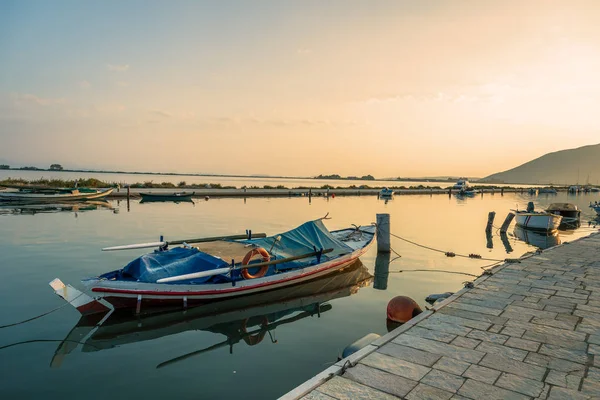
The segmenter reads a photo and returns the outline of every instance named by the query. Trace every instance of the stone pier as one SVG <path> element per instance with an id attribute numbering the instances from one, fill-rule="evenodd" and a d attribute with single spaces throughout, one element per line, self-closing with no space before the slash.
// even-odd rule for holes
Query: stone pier
<path id="1" fill-rule="evenodd" d="M 347 358 L 342 360 L 285 395 L 281 399 L 329 400 L 362 399 L 436 399 L 445 400 L 482 399 L 486 400 L 505 399 L 600 399 L 600 235 L 596 233 L 584 238 L 549 249 L 516 263 L 504 263 L 476 280 L 473 288 L 466 288 Z"/>

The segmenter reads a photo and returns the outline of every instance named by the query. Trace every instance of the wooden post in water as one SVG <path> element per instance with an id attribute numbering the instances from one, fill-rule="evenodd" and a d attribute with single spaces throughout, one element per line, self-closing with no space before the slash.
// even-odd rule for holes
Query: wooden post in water
<path id="1" fill-rule="evenodd" d="M 129 213 L 130 209 L 130 186 L 128 183 L 127 188 L 127 210 Z"/>
<path id="2" fill-rule="evenodd" d="M 509 229 L 508 228 L 515 216 L 515 214 L 513 213 L 509 213 L 506 218 L 500 229 L 501 234 L 502 233 L 507 233 L 505 232 Z"/>
<path id="3" fill-rule="evenodd" d="M 390 253 L 390 214 L 376 214 L 377 234 L 377 248 L 379 252 Z"/>
<path id="4" fill-rule="evenodd" d="M 387 252 L 379 252 L 376 257 L 374 278 L 373 287 L 374 289 L 383 290 L 387 289 L 389 273 L 389 268 L 391 253 Z"/>
<path id="5" fill-rule="evenodd" d="M 491 233 L 495 216 L 496 213 L 493 211 L 488 213 L 488 219 L 486 227 L 486 233 Z"/>

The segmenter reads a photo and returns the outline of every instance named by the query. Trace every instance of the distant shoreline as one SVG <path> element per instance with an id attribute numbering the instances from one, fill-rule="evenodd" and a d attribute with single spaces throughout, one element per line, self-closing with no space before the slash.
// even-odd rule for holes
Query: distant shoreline
<path id="1" fill-rule="evenodd" d="M 426 177 L 420 178 L 406 178 L 402 177 L 396 178 L 386 178 L 364 179 L 360 177 L 342 177 L 338 178 L 326 177 L 308 177 L 286 176 L 258 175 L 222 174 L 177 173 L 161 172 L 139 172 L 117 171 L 103 171 L 80 169 L 62 169 L 62 170 L 38 168 L 34 169 L 30 168 L 9 168 L 7 169 L 0 169 L 0 171 L 21 171 L 44 172 L 56 172 L 61 173 L 65 172 L 105 174 L 119 174 L 142 175 L 175 176 L 213 177 L 222 178 L 244 178 L 267 179 L 319 180 L 361 181 L 370 182 L 376 181 L 391 182 L 435 182 L 446 183 L 455 182 L 458 178 L 453 177 L 445 179 L 439 178 L 430 178 Z"/>

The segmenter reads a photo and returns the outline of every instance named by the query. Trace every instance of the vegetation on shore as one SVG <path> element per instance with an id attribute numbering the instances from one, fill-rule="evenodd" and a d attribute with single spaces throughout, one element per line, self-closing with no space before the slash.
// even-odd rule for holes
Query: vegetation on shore
<path id="1" fill-rule="evenodd" d="M 102 181 L 94 178 L 73 180 L 49 179 L 44 178 L 33 180 L 28 180 L 20 178 L 9 178 L 0 181 L 0 186 L 42 186 L 56 188 L 73 188 L 77 185 L 79 187 L 101 188 L 116 187 L 125 187 L 128 185 L 122 183 Z M 205 183 L 189 184 L 185 181 L 181 181 L 177 184 L 169 182 L 159 182 L 147 181 L 145 182 L 137 182 L 129 185 L 132 188 L 161 188 L 184 189 L 238 189 L 236 186 L 227 186 L 216 183 Z M 356 190 L 361 189 L 382 189 L 383 186 L 356 185 L 344 186 L 320 185 L 322 186 L 305 186 L 289 187 L 282 185 L 274 186 L 270 185 L 262 186 L 244 186 L 239 189 L 276 189 L 285 190 L 300 189 L 304 190 L 313 189 L 352 189 Z M 427 186 L 420 185 L 416 186 L 386 186 L 392 190 L 412 189 L 445 189 L 439 186 Z M 488 185 L 487 188 L 492 188 Z"/>

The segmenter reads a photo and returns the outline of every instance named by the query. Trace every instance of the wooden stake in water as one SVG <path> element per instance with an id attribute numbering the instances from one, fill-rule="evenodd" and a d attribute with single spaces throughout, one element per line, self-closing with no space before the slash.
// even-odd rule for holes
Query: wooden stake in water
<path id="1" fill-rule="evenodd" d="M 506 218 L 504 222 L 501 227 L 500 232 L 502 233 L 506 233 L 507 230 L 512 221 L 515 216 L 515 214 L 513 213 L 509 213 Z"/>
<path id="2" fill-rule="evenodd" d="M 390 253 L 390 214 L 376 214 L 377 234 L 377 246 L 378 252 L 383 252 Z"/>
<path id="3" fill-rule="evenodd" d="M 493 211 L 488 213 L 488 219 L 486 227 L 486 233 L 491 233 L 495 216 L 496 213 Z"/>

